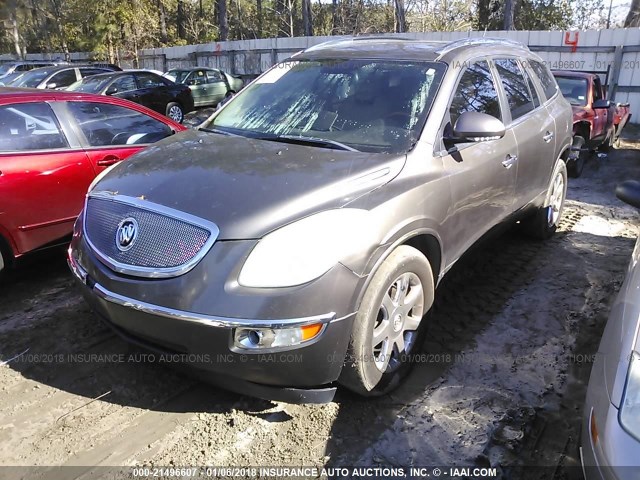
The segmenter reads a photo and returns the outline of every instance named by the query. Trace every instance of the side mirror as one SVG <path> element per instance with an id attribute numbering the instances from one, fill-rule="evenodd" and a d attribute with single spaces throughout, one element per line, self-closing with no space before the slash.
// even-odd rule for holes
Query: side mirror
<path id="1" fill-rule="evenodd" d="M 451 143 L 457 143 L 480 142 L 501 139 L 505 134 L 505 127 L 502 121 L 488 114 L 476 112 L 464 112 L 458 118 L 453 128 L 453 137 L 445 139 Z"/>
<path id="2" fill-rule="evenodd" d="M 48 89 L 54 89 L 58 86 L 57 85 L 56 83 L 50 83 L 46 84 L 45 88 Z"/>
<path id="3" fill-rule="evenodd" d="M 111 87 L 108 87 L 105 93 L 107 95 L 113 95 L 117 93 L 118 93 L 118 88 L 114 86 L 109 86 Z"/>
<path id="4" fill-rule="evenodd" d="M 611 101 L 609 100 L 605 100 L 601 99 L 594 102 L 592 106 L 593 109 L 609 109 L 611 105 Z"/>
<path id="5" fill-rule="evenodd" d="M 640 182 L 633 180 L 628 180 L 618 185 L 616 189 L 616 195 L 619 199 L 628 204 L 637 208 L 640 208 Z"/>

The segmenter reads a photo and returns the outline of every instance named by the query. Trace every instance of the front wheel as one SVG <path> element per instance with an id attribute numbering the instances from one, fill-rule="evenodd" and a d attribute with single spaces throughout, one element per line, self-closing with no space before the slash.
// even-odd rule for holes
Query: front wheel
<path id="1" fill-rule="evenodd" d="M 366 396 L 376 396 L 384 394 L 396 387 L 409 371 L 411 356 L 419 346 L 420 334 L 423 317 L 432 305 L 434 296 L 434 280 L 430 264 L 421 252 L 411 246 L 400 246 L 385 260 L 373 277 L 365 293 L 359 310 L 355 319 L 345 365 L 340 378 L 340 383 L 354 392 Z"/>
<path id="2" fill-rule="evenodd" d="M 184 113 L 181 105 L 176 102 L 170 102 L 166 108 L 166 115 L 173 120 L 178 123 L 182 123 L 184 119 Z"/>
<path id="3" fill-rule="evenodd" d="M 550 238 L 556 231 L 562 215 L 567 189 L 567 170 L 564 160 L 559 160 L 554 170 L 548 190 L 544 206 L 539 208 L 533 215 L 522 222 L 527 232 L 533 237 L 542 240 Z"/>

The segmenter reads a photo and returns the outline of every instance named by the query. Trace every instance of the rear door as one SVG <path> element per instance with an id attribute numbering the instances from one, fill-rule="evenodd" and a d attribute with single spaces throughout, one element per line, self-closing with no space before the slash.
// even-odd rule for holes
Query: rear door
<path id="1" fill-rule="evenodd" d="M 505 101 L 503 102 L 508 109 L 504 116 L 510 118 L 508 125 L 515 135 L 518 147 L 518 156 L 515 168 L 517 175 L 514 209 L 518 209 L 530 203 L 546 191 L 553 166 L 555 162 L 555 135 L 556 129 L 554 119 L 542 104 L 539 94 L 526 70 L 522 68 L 521 61 L 515 58 L 498 58 L 494 61 L 500 80 L 501 93 Z"/>
<path id="2" fill-rule="evenodd" d="M 66 103 L 69 118 L 76 124 L 81 134 L 81 143 L 85 146 L 87 154 L 96 174 L 139 151 L 148 145 L 173 134 L 173 129 L 163 122 L 133 109 L 112 104 L 86 101 L 74 101 Z"/>
<path id="3" fill-rule="evenodd" d="M 449 145 L 443 140 L 441 154 L 444 168 L 450 180 L 452 200 L 449 214 L 443 225 L 443 243 L 451 247 L 451 260 L 456 259 L 487 231 L 512 213 L 512 204 L 516 179 L 516 170 L 510 161 L 519 154 L 512 129 L 507 129 L 505 136 L 501 139 L 483 142 Z M 458 84 L 450 101 L 449 111 L 441 133 L 442 139 L 450 136 L 456 121 L 462 113 L 470 111 L 485 113 L 502 120 L 502 115 L 495 76 L 487 60 L 479 60 L 468 65 L 460 76 Z"/>
<path id="4" fill-rule="evenodd" d="M 0 224 L 11 234 L 19 252 L 25 253 L 56 241 L 71 233 L 73 223 L 82 208 L 84 195 L 95 173 L 72 131 L 63 130 L 50 104 L 43 102 L 19 103 L 0 106 Z"/>
<path id="5" fill-rule="evenodd" d="M 603 141 L 607 134 L 612 119 L 610 117 L 609 109 L 601 108 L 597 109 L 593 108 L 594 116 L 594 130 L 592 136 L 592 140 Z M 593 77 L 592 87 L 593 91 L 592 96 L 594 103 L 600 100 L 604 100 L 603 88 L 600 80 L 598 76 Z"/>
<path id="6" fill-rule="evenodd" d="M 219 70 L 209 70 L 207 72 L 209 89 L 210 103 L 215 104 L 219 103 L 223 99 L 224 99 L 228 91 L 229 87 L 227 83 L 226 79 L 223 75 Z"/>

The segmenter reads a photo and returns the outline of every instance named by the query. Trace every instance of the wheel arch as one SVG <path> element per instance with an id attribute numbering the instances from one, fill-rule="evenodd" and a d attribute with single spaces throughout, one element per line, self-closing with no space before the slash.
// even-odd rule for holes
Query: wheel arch
<path id="1" fill-rule="evenodd" d="M 436 288 L 441 277 L 443 256 L 442 247 L 442 243 L 436 232 L 429 229 L 414 230 L 399 237 L 394 241 L 387 243 L 381 254 L 376 258 L 368 272 L 364 282 L 357 295 L 357 299 L 356 304 L 359 308 L 365 293 L 375 273 L 396 248 L 403 245 L 407 245 L 417 249 L 426 257 L 431 267 L 434 284 Z"/>

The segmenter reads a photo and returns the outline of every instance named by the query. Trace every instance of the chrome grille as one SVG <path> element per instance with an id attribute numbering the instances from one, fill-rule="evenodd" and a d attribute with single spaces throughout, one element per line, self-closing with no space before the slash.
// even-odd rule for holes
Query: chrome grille
<path id="1" fill-rule="evenodd" d="M 195 265 L 215 240 L 218 233 L 216 226 L 198 218 L 198 223 L 208 224 L 207 228 L 184 218 L 194 219 L 188 215 L 140 200 L 121 196 L 112 198 L 89 197 L 85 206 L 84 227 L 86 239 L 99 258 L 110 267 L 119 272 L 138 276 L 157 277 L 167 277 L 182 274 Z M 128 218 L 134 218 L 138 224 L 138 232 L 134 243 L 127 251 L 122 251 L 117 247 L 116 233 L 121 222 Z"/>

